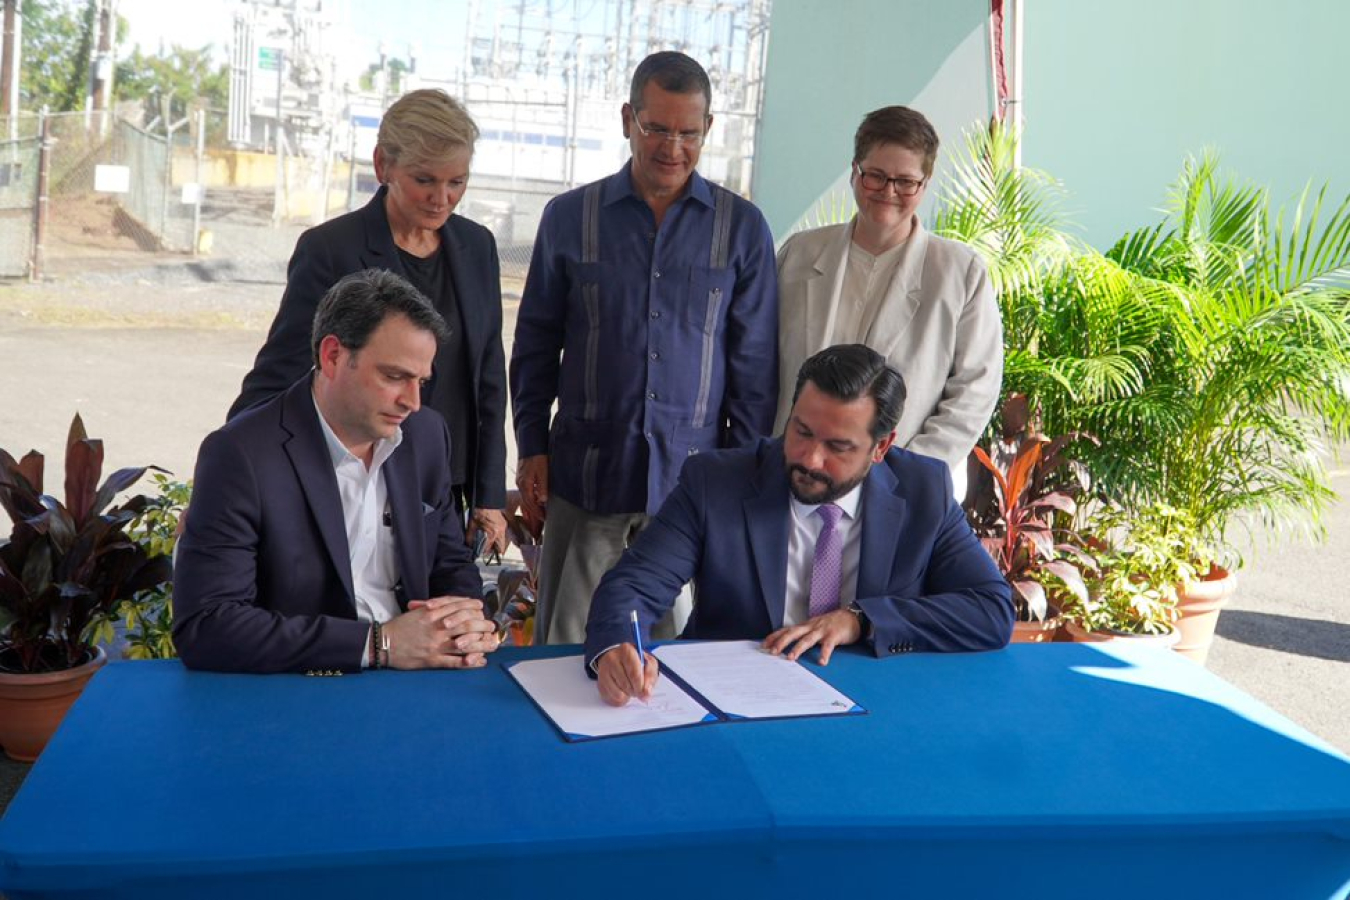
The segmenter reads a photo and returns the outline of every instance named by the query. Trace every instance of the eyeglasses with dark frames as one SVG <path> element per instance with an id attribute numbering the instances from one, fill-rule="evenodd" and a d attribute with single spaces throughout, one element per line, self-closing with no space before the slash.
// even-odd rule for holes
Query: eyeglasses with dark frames
<path id="1" fill-rule="evenodd" d="M 926 185 L 927 179 L 916 180 L 903 177 L 890 177 L 881 172 L 862 169 L 854 162 L 853 169 L 864 188 L 871 191 L 884 192 L 889 185 L 894 185 L 898 196 L 914 196 Z"/>

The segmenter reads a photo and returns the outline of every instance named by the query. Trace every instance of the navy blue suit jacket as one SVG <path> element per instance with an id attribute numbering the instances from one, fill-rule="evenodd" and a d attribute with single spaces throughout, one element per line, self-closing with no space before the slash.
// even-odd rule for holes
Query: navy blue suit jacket
<path id="1" fill-rule="evenodd" d="M 312 366 L 311 336 L 313 316 L 324 293 L 344 276 L 370 268 L 383 269 L 408 278 L 393 239 L 384 205 L 386 190 L 383 186 L 366 206 L 306 231 L 298 241 L 288 267 L 287 287 L 265 343 L 228 414 L 228 419 L 283 392 Z M 451 328 L 463 328 L 472 382 L 470 392 L 474 434 L 455 437 L 466 441 L 469 506 L 499 509 L 505 506 L 505 425 L 506 379 L 503 347 L 499 257 L 492 233 L 478 224 L 453 214 L 440 229 L 442 248 L 463 321 L 450 321 Z M 442 349 L 434 362 L 433 382 L 424 391 L 424 403 L 432 394 L 435 379 L 454 370 Z M 440 310 L 440 298 L 429 298 Z"/>
<path id="2" fill-rule="evenodd" d="M 652 522 L 602 580 L 593 599 L 587 625 L 586 658 L 632 638 L 630 611 L 636 609 L 645 632 L 664 614 L 685 582 L 696 582 L 696 604 L 682 637 L 698 639 L 762 639 L 783 625 L 790 508 L 782 439 L 760 439 L 754 446 L 695 455 L 684 465 L 678 484 Z M 877 656 L 911 652 L 989 650 L 1007 645 L 1015 616 L 1009 587 L 972 532 L 951 494 L 950 478 L 943 463 L 893 447 L 881 463 L 873 465 L 863 483 L 857 601 L 874 627 L 870 645 Z"/>
<path id="3" fill-rule="evenodd" d="M 238 417 L 206 438 L 199 451 L 190 514 L 178 545 L 174 587 L 174 641 L 188 668 L 247 672 L 360 671 L 369 625 L 357 620 L 348 543 L 335 469 L 318 420 L 307 375 L 278 397 Z M 442 595 L 481 597 L 481 578 L 472 560 L 451 500 L 448 429 L 442 416 L 424 408 L 403 421 L 403 441 L 383 466 L 401 584 L 399 603 Z"/>

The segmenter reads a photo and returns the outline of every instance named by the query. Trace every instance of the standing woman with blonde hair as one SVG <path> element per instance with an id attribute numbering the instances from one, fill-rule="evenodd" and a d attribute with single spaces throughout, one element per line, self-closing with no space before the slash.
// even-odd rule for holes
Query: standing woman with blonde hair
<path id="1" fill-rule="evenodd" d="M 310 334 L 314 311 L 325 292 L 345 275 L 372 268 L 399 273 L 427 296 L 450 326 L 451 336 L 437 350 L 432 378 L 423 390 L 422 402 L 441 413 L 449 422 L 455 502 L 468 517 L 466 533 L 471 544 L 481 531 L 487 546 L 505 549 L 505 385 L 499 262 L 494 238 L 487 228 L 452 214 L 465 194 L 478 128 L 462 106 L 442 90 L 422 88 L 402 96 L 384 113 L 373 162 L 381 186 L 368 205 L 304 232 L 289 263 L 286 289 L 268 336 L 227 417 L 231 418 L 286 389 L 310 370 Z"/>

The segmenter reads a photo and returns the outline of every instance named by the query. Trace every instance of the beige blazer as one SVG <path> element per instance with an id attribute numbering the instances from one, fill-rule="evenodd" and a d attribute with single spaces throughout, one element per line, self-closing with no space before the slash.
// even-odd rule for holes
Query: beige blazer
<path id="1" fill-rule="evenodd" d="M 783 244 L 777 256 L 780 297 L 779 345 L 781 382 L 775 433 L 781 433 L 789 415 L 797 372 L 808 357 L 832 343 L 864 343 L 881 353 L 904 377 L 908 393 L 896 432 L 898 446 L 945 461 L 953 475 L 956 498 L 963 498 L 965 487 L 965 460 L 989 421 L 1001 388 L 1003 357 L 1001 314 L 982 260 L 971 247 L 926 233 L 916 218 L 910 242 L 875 320 L 863 323 L 860 334 L 833 336 L 853 222 L 796 233 Z"/>

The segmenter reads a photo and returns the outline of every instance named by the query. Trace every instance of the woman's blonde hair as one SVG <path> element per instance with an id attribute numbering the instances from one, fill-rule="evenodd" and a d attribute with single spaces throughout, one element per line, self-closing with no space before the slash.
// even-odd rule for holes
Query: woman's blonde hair
<path id="1" fill-rule="evenodd" d="M 377 146 L 390 164 L 409 165 L 441 164 L 466 148 L 471 155 L 480 131 L 462 105 L 441 89 L 418 89 L 403 95 L 385 112 L 378 132 Z"/>

